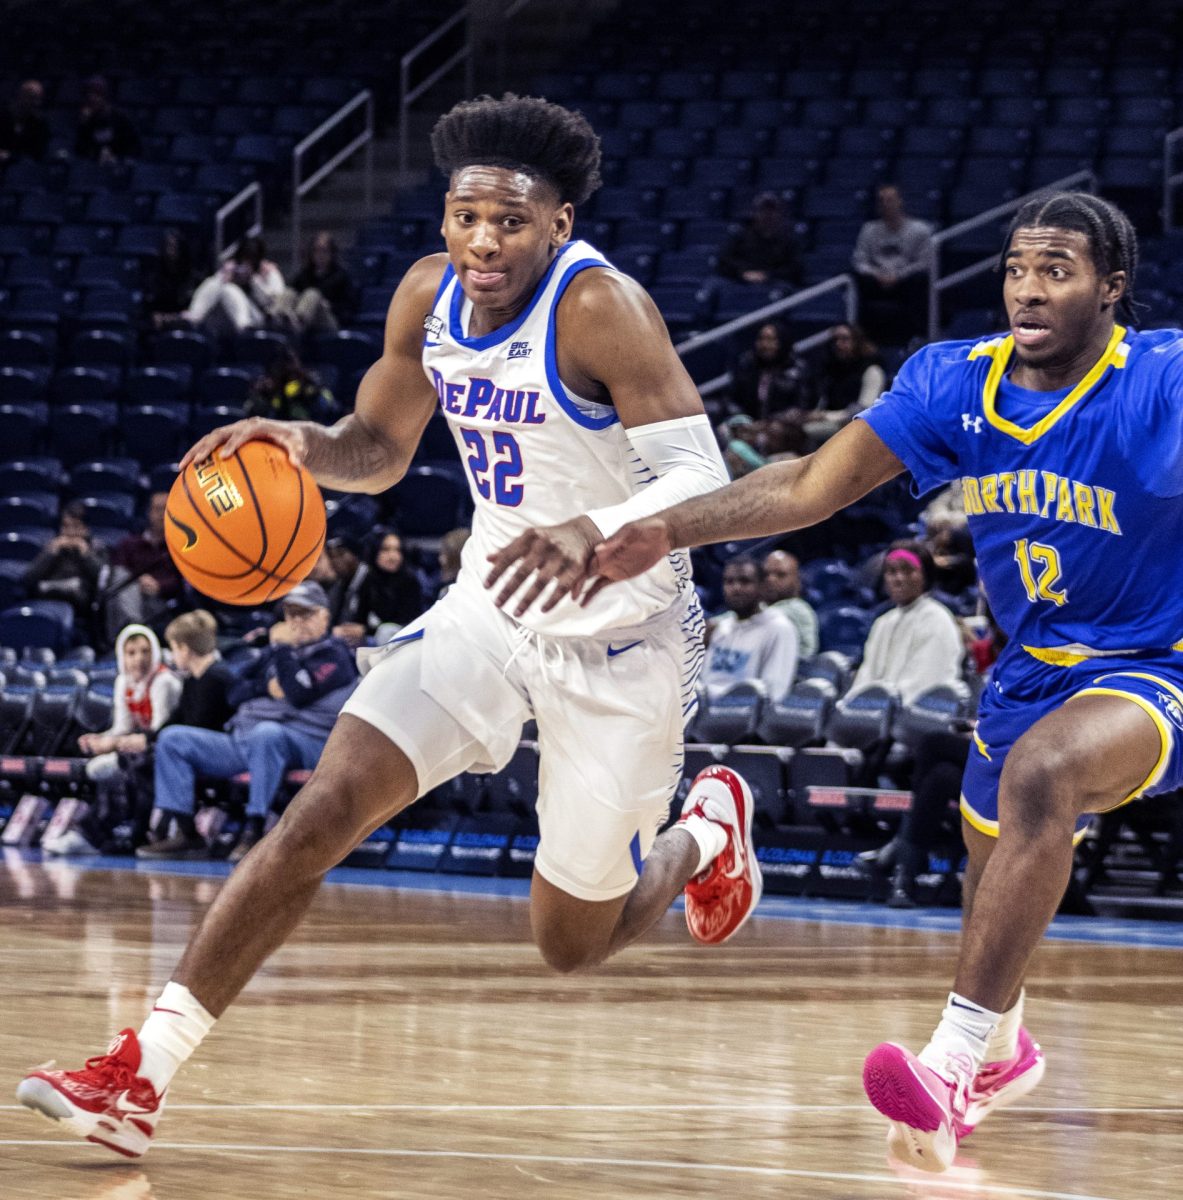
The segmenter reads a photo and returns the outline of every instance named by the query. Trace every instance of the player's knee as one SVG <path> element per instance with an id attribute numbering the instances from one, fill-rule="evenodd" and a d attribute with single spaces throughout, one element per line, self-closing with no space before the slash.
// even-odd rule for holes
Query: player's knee
<path id="1" fill-rule="evenodd" d="M 1044 743 L 1025 746 L 1020 742 L 1007 758 L 1000 785 L 999 800 L 1001 828 L 1006 829 L 1010 823 L 1017 823 L 1027 830 L 1053 824 L 1057 825 L 1075 817 L 1071 783 L 1072 773 L 1071 755 L 1063 748 Z"/>
<path id="2" fill-rule="evenodd" d="M 542 958 L 550 968 L 561 974 L 570 974 L 599 965 L 606 958 L 606 948 L 596 946 L 585 940 L 552 930 L 535 930 L 535 940 Z"/>

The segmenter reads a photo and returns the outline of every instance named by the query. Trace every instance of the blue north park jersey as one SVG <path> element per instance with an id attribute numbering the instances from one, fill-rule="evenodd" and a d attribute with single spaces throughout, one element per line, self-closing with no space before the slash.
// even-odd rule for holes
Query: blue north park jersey
<path id="1" fill-rule="evenodd" d="M 1103 355 L 1076 388 L 1040 393 L 1015 386 L 1006 374 L 1014 350 L 1012 337 L 932 344 L 906 361 L 893 385 L 862 417 L 912 472 L 918 493 L 960 479 L 980 572 L 995 617 L 1010 639 L 1048 663 L 1066 666 L 1098 653 L 1183 648 L 1183 617 L 1183 333 L 1174 329 L 1134 333 L 1117 326 Z"/>

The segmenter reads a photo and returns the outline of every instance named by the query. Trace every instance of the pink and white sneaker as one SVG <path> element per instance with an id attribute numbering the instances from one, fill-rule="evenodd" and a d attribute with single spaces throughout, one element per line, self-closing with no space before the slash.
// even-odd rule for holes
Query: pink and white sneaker
<path id="1" fill-rule="evenodd" d="M 734 935 L 750 916 L 762 894 L 762 874 L 751 839 L 751 832 L 754 804 L 748 784 L 734 771 L 721 765 L 711 765 L 697 775 L 686 798 L 680 821 L 696 815 L 720 825 L 728 832 L 728 842 L 722 853 L 702 872 L 687 883 L 684 892 L 686 922 L 692 937 L 705 944 L 720 944 Z"/>
<path id="2" fill-rule="evenodd" d="M 957 1122 L 956 1133 L 959 1141 L 972 1133 L 978 1124 L 994 1110 L 1009 1105 L 1031 1092 L 1043 1078 L 1046 1066 L 1043 1052 L 1023 1026 L 1019 1028 L 1016 1056 L 1002 1062 L 983 1065 L 969 1087 L 965 1115 Z"/>
<path id="3" fill-rule="evenodd" d="M 37 1069 L 20 1082 L 15 1095 L 22 1104 L 60 1123 L 73 1134 L 133 1159 L 147 1152 L 163 1107 L 166 1093 L 158 1096 L 149 1080 L 136 1075 L 142 1059 L 136 1033 L 128 1028 L 116 1036 L 105 1055 L 89 1059 L 81 1071 Z"/>
<path id="4" fill-rule="evenodd" d="M 883 1043 L 866 1057 L 863 1074 L 864 1089 L 873 1106 L 889 1120 L 888 1149 L 891 1156 L 903 1163 L 933 1173 L 943 1172 L 952 1164 L 958 1145 L 957 1124 L 964 1121 L 971 1062 L 950 1056 L 942 1073 L 934 1070 L 905 1048 L 893 1043 Z"/>

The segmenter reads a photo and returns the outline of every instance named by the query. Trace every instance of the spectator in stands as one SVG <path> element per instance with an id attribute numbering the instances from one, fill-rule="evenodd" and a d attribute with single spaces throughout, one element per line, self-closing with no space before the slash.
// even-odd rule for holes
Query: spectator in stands
<path id="1" fill-rule="evenodd" d="M 152 324 L 156 329 L 179 323 L 194 293 L 194 272 L 191 251 L 187 240 L 177 228 L 169 228 L 164 231 L 160 252 L 153 261 L 145 281 L 145 307 Z"/>
<path id="2" fill-rule="evenodd" d="M 767 285 L 779 282 L 800 286 L 803 276 L 800 248 L 781 199 L 775 193 L 767 192 L 756 197 L 749 217 L 740 230 L 729 237 L 720 251 L 717 267 L 718 273 L 726 278 L 755 285 Z"/>
<path id="3" fill-rule="evenodd" d="M 818 619 L 813 607 L 802 597 L 799 563 L 796 557 L 787 551 L 777 550 L 766 555 L 763 564 L 764 581 L 763 598 L 769 609 L 783 613 L 793 624 L 797 631 L 799 655 L 804 659 L 813 657 L 819 650 Z"/>
<path id="4" fill-rule="evenodd" d="M 265 327 L 285 289 L 284 277 L 277 265 L 266 258 L 265 244 L 261 238 L 248 236 L 241 239 L 232 257 L 198 285 L 183 316 L 187 321 L 206 329 L 217 336 L 234 334 L 248 329 Z"/>
<path id="5" fill-rule="evenodd" d="M 113 695 L 112 725 L 105 731 L 83 734 L 78 740 L 79 749 L 91 759 L 86 766 L 86 775 L 94 782 L 114 782 L 121 774 L 120 754 L 141 754 L 147 745 L 147 737 L 163 726 L 177 706 L 182 688 L 181 681 L 163 664 L 160 644 L 155 633 L 144 625 L 132 624 L 121 630 L 116 643 L 116 659 L 119 664 Z M 71 829 L 42 848 L 52 854 L 93 854 L 99 852 L 91 838 L 98 836 L 91 827 L 87 831 Z"/>
<path id="6" fill-rule="evenodd" d="M 38 80 L 29 79 L 20 84 L 11 105 L 0 112 L 0 165 L 23 158 L 39 161 L 44 159 L 49 145 L 50 131 L 48 123 L 42 114 L 44 87 Z"/>
<path id="7" fill-rule="evenodd" d="M 927 322 L 927 274 L 933 253 L 931 228 L 926 222 L 907 216 L 901 189 L 887 182 L 876 189 L 878 217 L 863 224 L 851 259 L 859 294 L 859 320 L 871 335 L 881 342 L 894 345 L 905 345 L 912 337 L 924 334 Z"/>
<path id="8" fill-rule="evenodd" d="M 893 607 L 874 622 L 866 640 L 863 660 L 853 680 L 851 690 L 876 684 L 896 689 L 905 704 L 929 687 L 959 681 L 964 651 L 962 635 L 950 611 L 927 594 L 932 586 L 933 564 L 929 551 L 919 542 L 902 540 L 892 543 L 883 561 L 883 584 Z"/>
<path id="9" fill-rule="evenodd" d="M 86 81 L 75 140 L 74 153 L 79 157 L 106 163 L 116 162 L 138 157 L 140 152 L 140 137 L 135 127 L 127 115 L 111 104 L 108 83 L 104 77 L 96 75 Z"/>
<path id="10" fill-rule="evenodd" d="M 196 776 L 202 774 L 225 779 L 249 770 L 250 781 L 244 828 L 229 858 L 238 863 L 263 834 L 266 817 L 288 769 L 315 767 L 336 717 L 358 678 L 350 647 L 329 632 L 328 599 L 320 585 L 305 580 L 281 600 L 283 619 L 270 628 L 268 651 L 251 664 L 229 693 L 229 701 L 238 706 L 226 733 L 178 725 L 161 732 L 156 742 L 155 794 L 162 821 L 170 817 L 177 828 L 171 836 L 139 848 L 136 857 L 150 860 L 205 857 L 209 851 L 194 822 Z"/>
<path id="11" fill-rule="evenodd" d="M 267 417 L 282 420 L 309 420 L 329 425 L 340 417 L 341 409 L 332 392 L 322 384 L 316 374 L 307 368 L 293 349 L 286 348 L 270 363 L 267 372 L 254 381 L 244 407 L 245 416 Z"/>
<path id="12" fill-rule="evenodd" d="M 960 818 L 955 806 L 959 796 L 971 741 L 969 733 L 951 731 L 930 733 L 921 738 L 916 747 L 912 785 L 912 805 L 903 817 L 895 837 L 878 850 L 865 852 L 857 857 L 862 867 L 883 878 L 890 877 L 892 886 L 886 903 L 892 908 L 910 908 L 916 905 L 916 878 L 924 869 L 929 851 L 944 831 L 951 842 L 959 842 Z"/>
<path id="13" fill-rule="evenodd" d="M 326 543 L 322 548 L 319 555 L 306 579 L 317 583 L 324 589 L 329 602 L 330 614 L 330 626 L 335 627 L 338 622 L 345 595 L 343 582 L 336 576 Z"/>
<path id="14" fill-rule="evenodd" d="M 461 555 L 464 547 L 471 535 L 471 530 L 467 527 L 459 527 L 448 532 L 441 540 L 437 558 L 439 570 L 437 600 L 443 596 L 455 581 L 459 574 L 461 566 Z"/>
<path id="15" fill-rule="evenodd" d="M 363 560 L 363 548 L 361 540 L 350 534 L 338 534 L 328 540 L 326 548 L 340 590 L 338 603 L 333 609 L 334 635 L 358 646 L 366 637 L 366 627 L 363 619 L 361 592 L 372 567 Z"/>
<path id="16" fill-rule="evenodd" d="M 336 241 L 330 233 L 322 230 L 311 237 L 303 264 L 285 295 L 285 303 L 289 305 L 295 326 L 302 333 L 334 333 L 354 317 L 357 305 L 357 289 L 350 274 L 339 261 Z"/>
<path id="17" fill-rule="evenodd" d="M 105 789 L 91 812 L 72 830 L 61 837 L 50 852 L 60 854 L 129 853 L 148 840 L 150 818 L 154 803 L 154 742 L 161 729 L 180 724 L 220 731 L 234 712 L 227 695 L 235 678 L 217 651 L 217 621 L 206 610 L 194 610 L 173 619 L 165 629 L 165 637 L 181 680 L 177 702 L 163 723 L 122 735 L 114 742 L 123 783 L 121 803 L 114 802 L 119 789 Z"/>
<path id="18" fill-rule="evenodd" d="M 405 560 L 400 535 L 393 530 L 380 528 L 374 533 L 373 550 L 368 560 L 369 570 L 361 585 L 359 618 L 368 636 L 376 636 L 381 641 L 420 615 L 425 607 L 422 583 L 417 573 Z"/>
<path id="19" fill-rule="evenodd" d="M 145 528 L 137 533 L 129 533 L 116 544 L 111 556 L 111 573 L 104 590 L 106 601 L 106 627 L 109 632 L 130 622 L 151 623 L 161 617 L 182 593 L 183 581 L 165 544 L 164 522 L 168 496 L 166 492 L 154 492 L 149 499 Z"/>
<path id="20" fill-rule="evenodd" d="M 756 558 L 738 556 L 730 560 L 724 568 L 723 583 L 724 600 L 730 610 L 712 624 L 703 682 L 709 693 L 717 694 L 738 681 L 760 681 L 766 686 L 768 697 L 781 698 L 794 683 L 798 662 L 798 639 L 795 626 L 782 612 L 766 607 L 762 598 L 763 570 Z"/>
<path id="21" fill-rule="evenodd" d="M 805 422 L 805 430 L 815 447 L 826 440 L 877 399 L 885 389 L 887 380 L 882 360 L 875 346 L 857 325 L 841 323 L 832 327 L 816 374 L 817 408 Z"/>
<path id="22" fill-rule="evenodd" d="M 74 610 L 76 626 L 90 638 L 93 634 L 93 612 L 104 564 L 103 557 L 93 542 L 85 517 L 85 507 L 75 500 L 62 508 L 58 533 L 46 545 L 26 570 L 23 581 L 31 598 L 61 600 L 68 602 Z"/>
<path id="23" fill-rule="evenodd" d="M 740 356 L 733 374 L 731 397 L 732 409 L 756 420 L 763 420 L 787 410 L 804 410 L 812 407 L 814 399 L 808 366 L 796 352 L 782 327 L 773 321 L 759 326 L 753 345 Z"/>

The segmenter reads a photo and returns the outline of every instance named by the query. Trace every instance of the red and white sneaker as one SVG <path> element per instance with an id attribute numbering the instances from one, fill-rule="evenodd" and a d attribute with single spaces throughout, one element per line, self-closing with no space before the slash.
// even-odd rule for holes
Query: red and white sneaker
<path id="1" fill-rule="evenodd" d="M 62 1124 L 73 1134 L 131 1158 L 140 1157 L 148 1150 L 157 1123 L 164 1107 L 165 1094 L 157 1095 L 150 1081 L 136 1074 L 141 1062 L 141 1052 L 135 1032 L 127 1028 L 114 1039 L 105 1055 L 89 1059 L 81 1071 L 37 1069 L 20 1082 L 15 1095 L 22 1104 Z"/>
<path id="2" fill-rule="evenodd" d="M 751 839 L 753 800 L 747 784 L 736 772 L 724 766 L 714 765 L 699 772 L 687 796 L 679 823 L 694 815 L 723 826 L 728 835 L 727 845 L 719 856 L 702 872 L 691 879 L 684 889 L 686 923 L 692 936 L 703 944 L 720 944 L 734 935 L 750 916 L 762 893 L 762 874 Z"/>
<path id="3" fill-rule="evenodd" d="M 877 1047 L 866 1057 L 863 1074 L 864 1089 L 873 1106 L 889 1120 L 888 1149 L 890 1155 L 902 1163 L 933 1173 L 943 1172 L 951 1165 L 958 1146 L 957 1125 L 965 1119 L 967 1089 L 972 1065 L 968 1059 L 949 1058 L 942 1073 L 932 1069 L 904 1047 L 885 1042 Z"/>
<path id="4" fill-rule="evenodd" d="M 965 1115 L 957 1124 L 956 1132 L 959 1141 L 969 1135 L 994 1110 L 1009 1105 L 1031 1092 L 1043 1078 L 1046 1067 L 1043 1052 L 1024 1027 L 1020 1027 L 1015 1056 L 1002 1062 L 983 1065 L 969 1087 Z"/>

